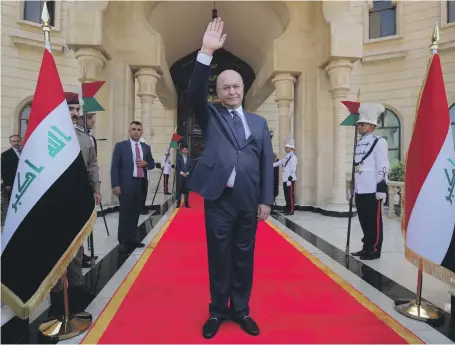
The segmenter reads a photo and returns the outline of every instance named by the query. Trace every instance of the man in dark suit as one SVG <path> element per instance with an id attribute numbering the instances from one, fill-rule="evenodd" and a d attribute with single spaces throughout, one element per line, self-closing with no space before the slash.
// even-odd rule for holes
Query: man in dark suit
<path id="1" fill-rule="evenodd" d="M 3 184 L 3 187 L 8 194 L 8 198 L 10 198 L 12 189 L 14 182 L 20 156 L 22 143 L 22 138 L 18 135 L 13 135 L 9 137 L 11 148 L 5 151 L 1 155 L 1 176 Z"/>
<path id="2" fill-rule="evenodd" d="M 144 247 L 144 244 L 139 242 L 137 231 L 139 216 L 143 206 L 143 201 L 144 185 L 147 181 L 148 177 L 147 170 L 153 169 L 155 165 L 150 146 L 139 141 L 141 137 L 143 128 L 141 123 L 137 121 L 133 121 L 130 125 L 129 131 L 130 139 L 117 143 L 114 149 L 111 166 L 111 185 L 113 190 L 113 194 L 119 197 L 120 207 L 119 213 L 118 240 L 123 251 L 129 248 L 135 248 Z"/>
<path id="3" fill-rule="evenodd" d="M 194 109 L 197 120 L 203 132 L 204 150 L 190 177 L 189 186 L 191 190 L 199 193 L 205 200 L 205 218 L 209 267 L 211 303 L 209 307 L 210 317 L 203 326 L 203 337 L 212 338 L 217 332 L 221 323 L 228 317 L 239 323 L 243 330 L 252 335 L 259 335 L 259 328 L 250 316 L 249 303 L 253 279 L 254 250 L 257 222 L 268 218 L 273 200 L 273 154 L 269 130 L 266 120 L 258 115 L 247 112 L 242 108 L 244 86 L 242 78 L 237 72 L 230 70 L 223 71 L 217 78 L 217 94 L 223 106 L 218 106 L 208 103 L 207 98 L 210 73 L 210 65 L 214 51 L 222 47 L 227 35 L 222 35 L 223 23 L 220 18 L 216 18 L 208 27 L 203 39 L 202 47 L 198 55 L 188 89 L 188 95 Z"/>
<path id="4" fill-rule="evenodd" d="M 188 181 L 192 166 L 192 159 L 188 155 L 188 147 L 184 144 L 181 149 L 181 155 L 178 155 L 176 165 L 177 183 L 176 204 L 179 208 L 181 204 L 181 197 L 183 193 L 184 199 L 185 207 L 189 208 L 189 196 Z"/>
<path id="5" fill-rule="evenodd" d="M 9 137 L 11 148 L 1 153 L 1 162 L 2 196 L 2 205 L 8 205 L 11 197 L 12 189 L 14 182 L 16 174 L 20 156 L 22 144 L 22 138 L 18 135 L 13 135 Z M 6 217 L 6 213 L 7 209 L 6 207 L 5 212 L 2 212 L 2 226 Z"/>

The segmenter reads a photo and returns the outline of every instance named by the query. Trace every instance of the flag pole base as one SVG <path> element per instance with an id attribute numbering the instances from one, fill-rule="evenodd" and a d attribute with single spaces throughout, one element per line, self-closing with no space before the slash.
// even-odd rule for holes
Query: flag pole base
<path id="1" fill-rule="evenodd" d="M 419 306 L 416 300 L 395 300 L 395 310 L 404 315 L 410 318 L 420 321 L 437 321 L 445 317 L 443 311 L 434 305 L 423 301 L 422 300 Z"/>
<path id="2" fill-rule="evenodd" d="M 41 334 L 45 337 L 55 341 L 60 341 L 68 339 L 73 338 L 85 332 L 92 324 L 92 315 L 86 312 L 78 313 L 67 319 L 64 315 L 60 317 L 56 318 L 52 318 L 42 323 L 39 327 Z"/>

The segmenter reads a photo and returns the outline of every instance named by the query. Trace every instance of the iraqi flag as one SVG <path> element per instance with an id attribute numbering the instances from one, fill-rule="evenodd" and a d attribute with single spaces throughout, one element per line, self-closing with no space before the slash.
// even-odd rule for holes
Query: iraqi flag
<path id="1" fill-rule="evenodd" d="M 439 55 L 435 54 L 431 60 L 426 79 L 423 86 L 417 110 L 413 133 L 407 156 L 404 195 L 405 207 L 402 225 L 406 241 L 406 258 L 411 262 L 417 265 L 422 262 L 424 271 L 444 281 L 449 281 L 451 277 L 455 277 L 455 155 L 453 136 L 450 124 L 450 118 Z"/>
<path id="2" fill-rule="evenodd" d="M 68 107 L 54 59 L 48 46 L 44 53 L 21 155 L 1 240 L 1 264 L 2 300 L 21 318 L 26 318 L 38 306 L 61 277 L 87 236 L 91 231 L 96 220 L 95 201 L 77 136 L 68 112 Z"/>

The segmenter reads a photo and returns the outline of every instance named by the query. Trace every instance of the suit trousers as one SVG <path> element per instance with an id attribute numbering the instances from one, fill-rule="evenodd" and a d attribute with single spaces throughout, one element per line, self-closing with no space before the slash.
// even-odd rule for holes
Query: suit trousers
<path id="1" fill-rule="evenodd" d="M 146 208 L 146 204 L 148 191 L 148 180 L 146 180 L 143 187 L 143 199 L 142 208 L 144 209 Z"/>
<path id="2" fill-rule="evenodd" d="M 78 287 L 83 286 L 84 282 L 83 274 L 82 270 L 83 252 L 83 245 L 78 250 L 76 255 L 69 265 L 67 269 L 67 275 L 68 287 Z M 53 292 L 58 292 L 63 290 L 63 281 L 61 278 L 51 290 Z"/>
<path id="3" fill-rule="evenodd" d="M 257 226 L 257 212 L 247 212 L 238 208 L 233 189 L 227 187 L 221 196 L 215 201 L 204 200 L 205 218 L 209 271 L 211 302 L 209 306 L 210 315 L 223 319 L 229 316 L 236 318 L 240 318 L 249 314 L 249 302 L 252 288 L 254 259 L 255 238 Z"/>
<path id="4" fill-rule="evenodd" d="M 169 193 L 168 187 L 169 175 L 167 174 L 163 174 L 163 180 L 164 192 L 165 194 Z"/>
<path id="5" fill-rule="evenodd" d="M 176 200 L 177 204 L 180 204 L 182 195 L 183 193 L 185 205 L 186 204 L 187 206 L 189 202 L 189 198 L 188 179 L 190 177 L 179 177 L 180 180 L 179 181 L 177 188 L 176 196 Z"/>
<path id="6" fill-rule="evenodd" d="M 144 206 L 144 185 L 147 181 L 144 179 L 134 178 L 131 184 L 130 189 L 126 191 L 122 190 L 119 199 L 120 205 L 118 231 L 118 240 L 120 244 L 134 243 L 138 243 L 138 222 L 140 214 Z"/>
<path id="7" fill-rule="evenodd" d="M 292 181 L 290 186 L 287 186 L 287 182 L 283 182 L 283 188 L 286 204 L 286 210 L 289 214 L 294 212 L 295 204 L 295 193 L 294 191 L 295 181 Z"/>
<path id="8" fill-rule="evenodd" d="M 366 194 L 355 194 L 355 201 L 359 220 L 364 236 L 362 240 L 363 244 L 363 249 L 369 252 L 377 252 L 381 253 L 383 238 L 382 206 L 382 201 L 376 199 L 375 193 L 370 193 Z"/>

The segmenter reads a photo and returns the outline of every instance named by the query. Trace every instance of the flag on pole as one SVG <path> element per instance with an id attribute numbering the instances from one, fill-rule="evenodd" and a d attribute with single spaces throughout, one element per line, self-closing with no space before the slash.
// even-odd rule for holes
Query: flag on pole
<path id="1" fill-rule="evenodd" d="M 25 319 L 38 306 L 61 277 L 87 236 L 91 231 L 96 220 L 95 201 L 78 140 L 68 112 L 68 107 L 54 59 L 47 40 L 44 52 L 26 133 L 2 236 L 1 250 L 2 272 L 2 300 L 21 318 Z"/>
<path id="2" fill-rule="evenodd" d="M 350 115 L 339 125 L 343 126 L 356 126 L 359 118 L 359 112 L 360 102 L 346 101 L 341 101 L 342 104 L 350 111 Z"/>
<path id="3" fill-rule="evenodd" d="M 104 109 L 94 97 L 95 95 L 104 84 L 104 81 L 96 81 L 92 82 L 82 83 L 82 95 L 83 111 L 87 113 L 88 112 L 93 112 L 104 111 Z"/>
<path id="4" fill-rule="evenodd" d="M 178 149 L 179 147 L 178 142 L 183 139 L 183 136 L 180 135 L 176 133 L 174 133 L 171 139 L 171 142 L 170 147 L 173 148 Z"/>
<path id="5" fill-rule="evenodd" d="M 404 214 L 402 222 L 402 227 L 406 242 L 406 248 L 405 255 L 407 260 L 417 265 L 422 261 L 424 271 L 444 281 L 448 281 L 455 276 L 455 153 L 453 137 L 450 122 L 450 118 L 439 55 L 434 54 L 431 59 L 429 67 L 419 100 L 413 133 L 407 155 L 404 194 Z"/>

